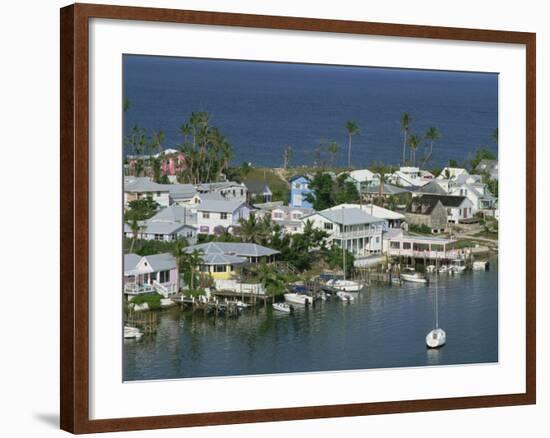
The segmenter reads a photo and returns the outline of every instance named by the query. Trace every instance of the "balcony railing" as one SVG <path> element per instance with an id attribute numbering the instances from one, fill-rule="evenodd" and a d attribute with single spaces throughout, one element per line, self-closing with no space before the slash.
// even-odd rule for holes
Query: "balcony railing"
<path id="1" fill-rule="evenodd" d="M 333 232 L 332 235 L 333 238 L 344 239 L 360 238 L 367 237 L 380 236 L 382 231 L 381 229 L 364 229 L 366 230 L 361 230 L 343 231 L 345 232 L 337 231 Z"/>
<path id="2" fill-rule="evenodd" d="M 124 293 L 131 295 L 137 295 L 147 293 L 151 293 L 155 291 L 155 289 L 152 285 L 148 284 L 130 283 L 126 283 L 124 286 Z"/>
<path id="3" fill-rule="evenodd" d="M 388 252 L 390 256 L 400 256 L 420 258 L 435 259 L 457 259 L 461 257 L 461 254 L 459 250 L 454 250 L 454 249 L 443 251 L 436 251 L 405 249 L 393 248 L 389 248 Z"/>

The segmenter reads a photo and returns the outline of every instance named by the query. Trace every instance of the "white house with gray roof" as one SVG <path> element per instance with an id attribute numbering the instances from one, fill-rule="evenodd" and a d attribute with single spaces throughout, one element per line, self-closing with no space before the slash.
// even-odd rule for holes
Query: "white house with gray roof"
<path id="1" fill-rule="evenodd" d="M 382 252 L 383 231 L 387 228 L 387 224 L 386 220 L 372 216 L 362 209 L 355 207 L 346 208 L 346 205 L 340 205 L 329 209 L 317 212 L 302 219 L 303 222 L 312 221 L 313 227 L 324 231 L 329 235 L 327 240 L 329 244 L 334 243 L 340 246 L 344 245 L 350 252 L 359 257 Z"/>
<path id="2" fill-rule="evenodd" d="M 225 229 L 231 232 L 238 226 L 240 219 L 248 219 L 252 208 L 245 202 L 238 200 L 207 200 L 202 201 L 196 208 L 197 212 L 197 225 L 199 234 L 216 234 Z"/>
<path id="3" fill-rule="evenodd" d="M 126 177 L 124 181 L 124 205 L 126 209 L 131 201 L 139 200 L 149 198 L 156 202 L 163 207 L 170 205 L 170 191 L 166 185 L 162 184 L 158 184 L 145 177 Z"/>
<path id="4" fill-rule="evenodd" d="M 148 221 L 139 221 L 139 229 L 137 235 L 138 239 L 149 240 L 164 241 L 168 242 L 180 239 L 185 238 L 189 244 L 194 244 L 197 240 L 197 230 L 195 226 L 176 222 L 167 222 L 146 220 Z M 127 238 L 133 238 L 134 233 L 130 225 L 124 223 L 124 236 Z"/>
<path id="5" fill-rule="evenodd" d="M 237 200 L 243 202 L 247 202 L 247 194 L 248 190 L 245 184 L 232 181 L 223 181 L 219 182 L 203 183 L 196 186 L 197 191 L 201 193 L 212 193 L 212 192 L 221 194 L 225 199 L 230 200 Z"/>

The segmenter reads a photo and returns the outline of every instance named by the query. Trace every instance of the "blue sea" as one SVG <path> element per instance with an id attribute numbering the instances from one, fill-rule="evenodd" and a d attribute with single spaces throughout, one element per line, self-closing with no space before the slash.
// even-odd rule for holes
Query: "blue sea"
<path id="1" fill-rule="evenodd" d="M 256 166 L 281 166 L 283 149 L 291 145 L 294 151 L 292 165 L 307 165 L 313 162 L 316 148 L 328 141 L 337 141 L 341 146 L 335 164 L 347 163 L 347 146 L 346 121 L 355 120 L 362 132 L 353 138 L 353 165 L 357 167 L 370 165 L 374 160 L 396 165 L 401 160 L 403 135 L 400 128 L 400 117 L 405 111 L 412 115 L 411 132 L 423 135 L 429 126 L 436 126 L 441 133 L 441 139 L 435 143 L 433 157 L 428 167 L 444 166 L 452 159 L 462 163 L 479 147 L 486 147 L 497 154 L 497 145 L 491 141 L 491 134 L 498 125 L 498 74 L 415 70 L 199 59 L 125 55 L 123 61 L 124 96 L 132 103 L 124 118 L 125 134 L 135 123 L 149 130 L 164 131 L 166 135 L 165 148 L 177 147 L 184 140 L 177 132 L 193 111 L 208 111 L 212 121 L 228 138 L 234 149 L 234 164 L 249 162 Z M 422 146 L 415 155 L 422 157 Z"/>

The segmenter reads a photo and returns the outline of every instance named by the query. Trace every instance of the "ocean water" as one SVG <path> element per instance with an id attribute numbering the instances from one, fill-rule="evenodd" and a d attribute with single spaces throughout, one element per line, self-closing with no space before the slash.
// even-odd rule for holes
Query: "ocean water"
<path id="1" fill-rule="evenodd" d="M 440 327 L 447 332 L 447 344 L 439 350 L 428 350 L 425 344 L 425 336 L 433 328 L 435 281 L 429 284 L 405 283 L 401 286 L 374 286 L 361 293 L 356 300 L 348 304 L 335 299 L 324 302 L 318 301 L 314 307 L 300 308 L 290 314 L 274 311 L 271 307 L 246 310 L 237 318 L 214 317 L 177 309 L 161 313 L 157 335 L 147 336 L 138 341 L 128 339 L 124 344 L 124 380 L 166 379 L 230 375 L 242 375 L 440 365 L 498 362 L 498 260 L 493 258 L 490 271 L 475 271 L 453 276 L 441 275 L 438 281 Z"/>
<path id="2" fill-rule="evenodd" d="M 341 165 L 347 162 L 347 136 L 344 125 L 347 120 L 355 120 L 362 132 L 353 139 L 353 163 L 356 168 L 379 160 L 389 164 L 399 164 L 402 152 L 401 114 L 408 111 L 413 119 L 411 132 L 423 135 L 429 126 L 436 126 L 441 133 L 441 139 L 435 143 L 433 157 L 428 166 L 443 166 L 452 158 L 462 164 L 478 147 L 485 146 L 497 154 L 497 147 L 491 140 L 491 134 L 498 125 L 498 74 L 412 70 L 197 59 L 125 55 L 123 61 L 124 94 L 132 103 L 124 118 L 124 132 L 136 123 L 149 130 L 163 130 L 166 134 L 165 147 L 177 147 L 183 140 L 177 131 L 193 111 L 208 111 L 213 122 L 231 142 L 235 153 L 234 164 L 249 162 L 257 166 L 281 166 L 284 146 L 292 146 L 294 151 L 292 165 L 311 164 L 314 159 L 314 149 L 326 141 L 337 141 L 342 147 L 334 162 Z M 422 146 L 417 152 L 417 159 L 423 155 Z"/>

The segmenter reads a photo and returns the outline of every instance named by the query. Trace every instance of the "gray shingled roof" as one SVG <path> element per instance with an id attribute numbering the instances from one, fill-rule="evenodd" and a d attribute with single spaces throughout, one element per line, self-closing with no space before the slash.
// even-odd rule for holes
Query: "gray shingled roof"
<path id="1" fill-rule="evenodd" d="M 174 204 L 170 206 L 162 209 L 153 216 L 149 221 L 181 222 L 185 222 L 186 216 L 190 216 L 189 215 L 186 208 L 178 204 Z"/>
<path id="2" fill-rule="evenodd" d="M 383 187 L 383 191 L 384 195 L 394 195 L 406 193 L 410 192 L 411 190 L 407 188 L 404 188 L 393 185 L 392 184 L 384 183 Z M 373 194 L 377 194 L 380 192 L 380 188 L 380 185 L 370 186 L 361 189 L 361 191 L 366 193 Z"/>
<path id="3" fill-rule="evenodd" d="M 233 213 L 236 210 L 244 203 L 238 200 L 211 200 L 207 199 L 202 201 L 197 208 L 198 211 L 221 212 Z"/>
<path id="4" fill-rule="evenodd" d="M 232 264 L 234 265 L 247 263 L 247 258 L 232 255 L 222 254 L 206 254 L 202 256 L 203 264 L 208 265 L 225 265 Z"/>
<path id="5" fill-rule="evenodd" d="M 150 267 L 155 271 L 169 270 L 177 267 L 176 260 L 170 253 L 163 253 L 159 254 L 144 256 Z"/>
<path id="6" fill-rule="evenodd" d="M 135 270 L 136 266 L 141 259 L 141 256 L 138 255 L 134 253 L 130 253 L 128 254 L 124 254 L 124 269 L 125 273 L 129 273 L 131 271 Z"/>
<path id="7" fill-rule="evenodd" d="M 342 208 L 344 209 L 330 210 L 324 210 L 319 212 L 319 214 L 332 222 L 345 225 L 354 225 L 376 223 L 383 222 L 383 220 L 379 218 L 370 215 L 364 211 L 358 208 Z"/>
<path id="8" fill-rule="evenodd" d="M 190 184 L 168 184 L 163 186 L 167 187 L 170 192 L 170 196 L 174 199 L 189 199 L 193 197 L 197 192 L 194 186 Z"/>
<path id="9" fill-rule="evenodd" d="M 436 180 L 432 180 L 427 184 L 426 185 L 413 188 L 413 191 L 421 193 L 434 194 L 446 195 L 447 193 Z"/>
<path id="10" fill-rule="evenodd" d="M 196 250 L 201 251 L 206 255 L 218 254 L 233 255 L 245 257 L 259 257 L 275 255 L 280 252 L 260 245 L 249 243 L 227 242 L 210 242 L 191 246 L 185 248 L 185 252 L 190 253 Z"/>
<path id="11" fill-rule="evenodd" d="M 152 181 L 146 177 L 137 177 L 130 180 L 124 184 L 124 191 L 127 192 L 143 193 L 146 192 L 168 192 L 169 190 L 168 185 L 159 184 Z"/>
<path id="12" fill-rule="evenodd" d="M 426 200 L 440 200 L 444 207 L 459 207 L 467 198 L 464 196 L 443 195 L 425 194 L 420 197 L 421 201 Z"/>

